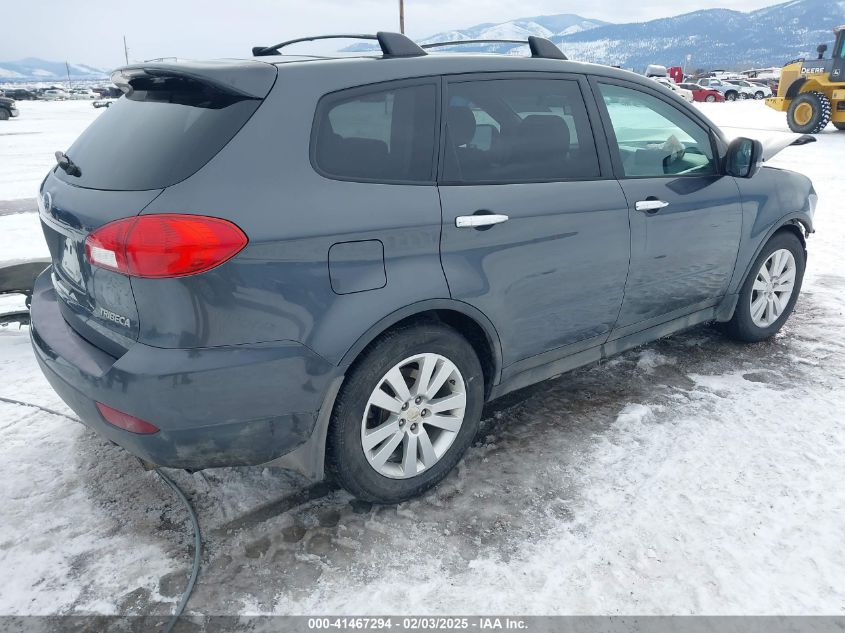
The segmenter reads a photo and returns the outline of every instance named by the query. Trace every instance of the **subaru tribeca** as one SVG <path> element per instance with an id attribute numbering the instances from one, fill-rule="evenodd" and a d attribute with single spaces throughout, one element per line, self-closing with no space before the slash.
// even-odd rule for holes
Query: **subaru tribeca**
<path id="1" fill-rule="evenodd" d="M 805 176 L 760 165 L 778 149 L 744 137 L 728 143 L 718 128 L 693 107 L 649 80 L 614 68 L 568 61 L 550 41 L 530 38 L 531 57 L 430 53 L 399 34 L 378 33 L 379 55 L 338 58 L 280 55 L 281 46 L 255 49 L 249 61 L 143 63 L 116 70 L 113 78 L 125 94 L 61 154 L 40 188 L 40 216 L 53 261 L 33 289 L 31 338 L 40 366 L 55 390 L 89 427 L 151 464 L 189 469 L 269 463 L 299 470 L 315 480 L 330 475 L 359 498 L 390 503 L 413 497 L 437 483 L 454 467 L 473 439 L 485 401 L 699 323 L 720 321 L 728 335 L 749 342 L 770 338 L 783 326 L 799 296 L 816 195 Z"/>

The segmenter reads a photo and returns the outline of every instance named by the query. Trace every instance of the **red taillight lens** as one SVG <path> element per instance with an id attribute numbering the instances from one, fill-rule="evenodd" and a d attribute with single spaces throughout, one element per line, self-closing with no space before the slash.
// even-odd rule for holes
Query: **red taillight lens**
<path id="1" fill-rule="evenodd" d="M 223 263 L 235 255 L 247 245 L 248 239 L 241 229 L 229 221 L 205 216 L 178 214 L 161 214 L 133 217 L 115 221 L 100 227 L 88 236 L 85 243 L 86 257 L 92 265 L 132 276 L 153 278 L 176 277 L 191 275 L 207 271 Z"/>
<path id="2" fill-rule="evenodd" d="M 125 413 L 98 402 L 95 403 L 100 413 L 107 422 L 117 427 L 136 434 L 153 434 L 158 432 L 159 428 L 152 424 L 134 416 Z"/>

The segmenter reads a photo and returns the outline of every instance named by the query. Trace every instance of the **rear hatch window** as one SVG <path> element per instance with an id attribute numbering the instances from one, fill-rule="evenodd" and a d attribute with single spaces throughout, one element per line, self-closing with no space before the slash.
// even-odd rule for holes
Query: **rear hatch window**
<path id="1" fill-rule="evenodd" d="M 261 100 L 227 92 L 186 77 L 172 76 L 168 77 L 144 77 L 133 79 L 131 92 L 115 102 L 87 128 L 66 153 L 80 171 L 81 175 L 71 175 L 59 169 L 55 170 L 57 177 L 72 185 L 93 189 L 125 191 L 159 189 L 175 184 L 189 177 L 201 168 L 229 142 L 260 105 Z"/>
<path id="2" fill-rule="evenodd" d="M 122 355 L 139 336 L 138 313 L 130 277 L 91 265 L 85 254 L 85 240 L 91 232 L 112 221 L 138 215 L 166 187 L 190 177 L 222 149 L 237 133 L 259 106 L 262 99 L 173 74 L 166 76 L 134 76 L 125 87 L 129 92 L 97 118 L 66 152 L 74 167 L 73 176 L 58 166 L 44 181 L 39 202 L 42 225 L 53 263 L 53 282 L 65 321 L 83 338 L 115 357 Z M 269 90 L 276 69 L 262 64 L 258 70 L 266 75 L 261 79 Z"/>

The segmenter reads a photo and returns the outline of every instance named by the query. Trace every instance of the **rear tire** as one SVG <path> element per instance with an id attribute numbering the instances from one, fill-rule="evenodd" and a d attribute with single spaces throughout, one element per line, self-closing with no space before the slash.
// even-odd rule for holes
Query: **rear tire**
<path id="1" fill-rule="evenodd" d="M 728 101 L 736 101 L 738 93 L 734 91 L 727 91 L 725 94 L 725 99 Z"/>
<path id="2" fill-rule="evenodd" d="M 733 339 L 745 342 L 758 342 L 772 337 L 780 330 L 790 315 L 799 296 L 806 264 L 806 255 L 803 244 L 793 232 L 786 230 L 775 233 L 755 260 L 741 288 L 733 318 L 722 326 L 726 334 Z M 786 287 L 792 279 L 789 294 L 776 289 Z M 773 295 L 773 300 L 769 302 L 766 295 Z M 766 279 L 771 279 L 772 283 L 769 287 Z M 776 311 L 765 313 L 772 308 Z"/>
<path id="3" fill-rule="evenodd" d="M 2 108 L 0 108 L 0 120 L 8 120 L 10 117 L 10 113 L 6 110 Z"/>
<path id="4" fill-rule="evenodd" d="M 825 94 L 815 91 L 800 94 L 791 102 L 787 113 L 787 122 L 790 129 L 795 133 L 813 134 L 820 133 L 830 121 L 831 115 L 831 102 Z"/>
<path id="5" fill-rule="evenodd" d="M 326 451 L 326 469 L 344 488 L 359 499 L 384 504 L 394 504 L 419 495 L 439 483 L 456 465 L 476 435 L 484 400 L 484 377 L 477 355 L 470 344 L 455 329 L 436 322 L 424 322 L 398 328 L 377 339 L 351 369 L 337 397 L 328 432 Z M 436 408 L 449 397 L 455 408 Z M 441 372 L 445 374 L 439 387 Z"/>

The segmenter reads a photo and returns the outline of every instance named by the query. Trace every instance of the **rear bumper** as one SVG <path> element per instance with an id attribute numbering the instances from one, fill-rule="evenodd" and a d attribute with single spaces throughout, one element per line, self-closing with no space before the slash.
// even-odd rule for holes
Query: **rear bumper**
<path id="1" fill-rule="evenodd" d="M 317 414 L 336 368 L 303 345 L 292 341 L 198 349 L 163 349 L 135 343 L 126 354 L 116 359 L 86 341 L 68 326 L 62 316 L 48 270 L 36 280 L 31 304 L 31 340 L 38 362 L 51 385 L 87 426 L 139 457 L 162 466 L 196 469 L 215 467 L 260 464 L 285 455 L 305 442 L 312 435 Z M 107 423 L 96 408 L 97 401 L 156 425 L 161 431 L 150 435 L 135 434 Z"/>

